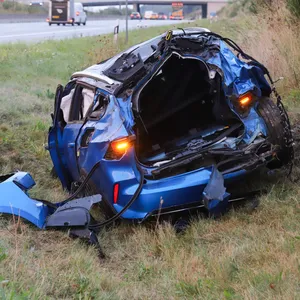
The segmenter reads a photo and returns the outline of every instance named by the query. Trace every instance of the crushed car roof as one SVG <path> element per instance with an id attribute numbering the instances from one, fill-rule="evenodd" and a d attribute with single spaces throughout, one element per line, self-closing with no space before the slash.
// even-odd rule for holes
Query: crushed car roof
<path id="1" fill-rule="evenodd" d="M 148 78 L 146 76 L 152 76 L 155 71 L 159 70 L 161 63 L 173 53 L 177 53 L 183 57 L 193 57 L 203 61 L 207 65 L 209 69 L 218 72 L 223 78 L 224 91 L 226 95 L 233 95 L 237 97 L 250 91 L 258 96 L 271 94 L 271 88 L 264 76 L 264 71 L 261 66 L 243 61 L 237 57 L 226 43 L 226 40 L 204 28 L 186 28 L 168 32 L 151 39 L 128 49 L 107 60 L 92 66 L 80 72 L 77 72 L 72 75 L 72 79 L 80 77 L 89 77 L 109 85 L 108 88 L 132 85 L 136 85 L 135 89 L 139 88 Z"/>
<path id="2" fill-rule="evenodd" d="M 71 79 L 85 76 L 91 78 L 100 80 L 110 84 L 118 83 L 118 81 L 114 80 L 103 74 L 103 72 L 114 64 L 116 60 L 124 54 L 134 53 L 133 54 L 139 53 L 143 61 L 147 59 L 152 55 L 154 50 L 153 47 L 157 47 L 158 43 L 167 35 L 164 33 L 151 39 L 141 43 L 133 46 L 126 50 L 108 59 L 97 64 L 91 66 L 86 69 L 82 70 L 83 71 L 76 72 L 72 75 Z M 190 33 L 195 32 L 211 32 L 205 28 L 196 27 L 194 28 L 185 28 L 184 31 Z M 177 35 L 182 34 L 182 30 L 174 30 L 172 35 Z"/>

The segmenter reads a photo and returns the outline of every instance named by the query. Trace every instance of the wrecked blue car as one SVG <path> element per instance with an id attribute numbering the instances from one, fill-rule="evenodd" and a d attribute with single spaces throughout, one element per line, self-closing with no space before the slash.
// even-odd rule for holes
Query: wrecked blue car
<path id="1" fill-rule="evenodd" d="M 48 149 L 53 162 L 53 174 L 57 175 L 63 186 L 71 195 L 60 203 L 30 198 L 29 190 L 36 184 L 27 172 L 19 172 L 0 176 L 0 213 L 22 217 L 41 229 L 69 229 L 70 236 L 82 238 L 97 247 L 100 258 L 104 256 L 95 233 L 102 227 L 112 223 L 119 218 L 141 222 L 151 216 L 172 215 L 201 208 L 213 217 L 226 211 L 230 203 L 248 199 L 255 195 L 256 191 L 238 195 L 233 188 L 245 184 L 245 176 L 256 170 L 280 168 L 291 163 L 293 159 L 293 140 L 288 116 L 268 71 L 264 66 L 241 50 L 233 41 L 201 28 L 187 28 L 168 32 L 136 46 L 105 61 L 72 75 L 71 79 L 65 87 L 59 85 L 56 92 L 52 124 L 48 134 Z M 91 208 L 100 208 L 106 218 L 101 222 L 91 214 Z"/>
<path id="2" fill-rule="evenodd" d="M 187 28 L 168 32 L 131 48 L 107 60 L 74 74 L 66 86 L 57 88 L 52 126 L 49 132 L 48 147 L 56 173 L 65 189 L 74 192 L 78 191 L 101 195 L 104 209 L 108 214 L 126 219 L 143 220 L 152 215 L 170 213 L 205 206 L 209 211 L 224 206 L 230 199 L 230 193 L 227 189 L 227 185 L 242 179 L 245 174 L 260 168 L 279 168 L 289 163 L 293 158 L 292 137 L 288 117 L 266 68 L 244 52 L 232 41 L 202 28 Z M 275 91 L 275 103 L 270 97 Z"/>

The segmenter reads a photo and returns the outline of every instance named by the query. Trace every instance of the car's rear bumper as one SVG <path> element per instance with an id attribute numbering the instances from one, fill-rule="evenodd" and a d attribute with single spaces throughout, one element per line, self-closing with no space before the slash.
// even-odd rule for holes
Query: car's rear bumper
<path id="1" fill-rule="evenodd" d="M 143 219 L 159 209 L 167 209 L 178 206 L 187 207 L 193 203 L 197 203 L 202 204 L 203 196 L 203 191 L 209 182 L 212 171 L 212 167 L 208 167 L 171 177 L 159 179 L 160 180 L 145 180 L 142 190 L 138 198 L 122 216 L 125 219 Z M 128 182 L 124 181 L 120 183 L 121 188 L 120 189 L 117 203 L 111 205 L 115 213 L 120 212 L 133 196 L 138 187 L 139 183 L 130 181 Z M 246 174 L 246 170 L 241 170 L 224 175 L 225 184 Z"/>
<path id="2" fill-rule="evenodd" d="M 165 175 L 161 178 L 157 179 L 150 174 L 153 174 L 153 169 L 149 169 L 145 166 L 140 166 L 144 169 L 145 177 L 141 192 L 136 200 L 122 216 L 125 219 L 144 219 L 146 216 L 159 209 L 165 209 L 178 206 L 188 206 L 192 203 L 197 203 L 202 204 L 203 200 L 203 192 L 209 181 L 212 173 L 213 166 L 203 167 L 187 172 L 167 177 Z M 108 205 L 113 213 L 118 213 L 126 206 L 133 196 L 138 188 L 141 176 L 138 170 L 134 149 L 132 148 L 123 156 L 121 160 L 107 160 L 103 159 L 99 169 L 96 172 L 91 181 L 96 193 L 101 194 L 103 199 Z M 225 187 L 232 181 L 236 179 L 240 180 L 243 175 L 258 168 L 266 166 L 272 155 L 270 149 L 259 156 L 249 154 L 237 157 L 233 155 L 231 160 L 226 160 L 227 163 L 222 165 L 219 163 L 217 167 L 224 177 Z M 116 199 L 114 199 L 114 187 L 118 183 L 118 194 Z M 172 172 L 176 171 L 176 167 Z"/>

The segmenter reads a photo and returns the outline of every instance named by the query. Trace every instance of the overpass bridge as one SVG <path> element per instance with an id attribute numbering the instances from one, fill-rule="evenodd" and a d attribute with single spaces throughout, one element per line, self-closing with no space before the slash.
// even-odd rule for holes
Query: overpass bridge
<path id="1" fill-rule="evenodd" d="M 195 6 L 201 6 L 202 10 L 202 18 L 206 18 L 212 12 L 216 12 L 226 5 L 229 0 L 183 0 L 179 1 L 165 0 L 128 0 L 128 5 L 133 5 L 136 11 L 140 12 L 140 5 L 171 5 L 175 2 L 180 2 L 184 5 Z M 124 5 L 126 4 L 126 0 L 80 0 L 85 7 L 107 6 Z"/>

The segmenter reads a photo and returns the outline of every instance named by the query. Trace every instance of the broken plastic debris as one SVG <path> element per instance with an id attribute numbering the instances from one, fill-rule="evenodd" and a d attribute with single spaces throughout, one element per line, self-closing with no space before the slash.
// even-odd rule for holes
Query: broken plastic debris
<path id="1" fill-rule="evenodd" d="M 208 200 L 217 200 L 222 201 L 226 192 L 226 189 L 224 185 L 224 178 L 221 172 L 219 172 L 217 168 L 214 166 L 208 183 L 203 192 L 204 197 Z"/>

